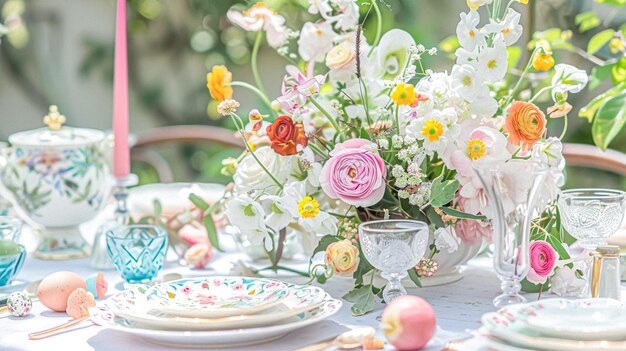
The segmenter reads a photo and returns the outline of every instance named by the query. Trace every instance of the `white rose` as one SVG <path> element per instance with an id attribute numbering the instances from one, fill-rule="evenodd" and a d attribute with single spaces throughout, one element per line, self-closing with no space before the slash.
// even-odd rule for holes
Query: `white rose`
<path id="1" fill-rule="evenodd" d="M 259 164 L 252 155 L 248 154 L 239 164 L 233 178 L 235 185 L 235 192 L 241 194 L 252 191 L 259 190 L 267 190 L 270 192 L 277 186 L 274 181 Z M 256 149 L 255 154 L 259 160 L 265 167 L 281 184 L 285 182 L 289 173 L 289 169 L 291 162 L 291 156 L 280 156 L 269 147 L 266 146 Z"/>
<path id="2" fill-rule="evenodd" d="M 457 250 L 461 240 L 456 234 L 454 228 L 450 226 L 436 229 L 434 234 L 435 240 L 435 246 L 441 251 L 446 251 L 451 254 Z"/>
<path id="3" fill-rule="evenodd" d="M 575 296 L 585 287 L 585 280 L 581 279 L 576 276 L 576 270 L 580 269 L 582 271 L 580 264 L 582 262 L 576 262 L 573 269 L 567 266 L 560 267 L 551 279 L 551 286 L 550 291 L 559 296 Z"/>

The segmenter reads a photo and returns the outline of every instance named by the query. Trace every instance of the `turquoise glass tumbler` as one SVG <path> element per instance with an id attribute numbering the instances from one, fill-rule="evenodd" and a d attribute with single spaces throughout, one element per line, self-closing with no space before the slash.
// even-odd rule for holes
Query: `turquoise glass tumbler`
<path id="1" fill-rule="evenodd" d="M 0 287 L 5 286 L 10 284 L 17 275 L 21 269 L 24 263 L 26 256 L 26 251 L 23 245 L 19 245 L 19 252 L 12 254 L 4 255 L 0 255 Z"/>
<path id="2" fill-rule="evenodd" d="M 152 281 L 161 269 L 168 245 L 168 240 L 166 231 L 159 227 L 150 225 L 131 225 L 117 227 L 107 232 L 106 236 L 107 248 L 108 253 L 117 269 L 121 274 L 124 280 L 129 283 L 146 283 Z"/>

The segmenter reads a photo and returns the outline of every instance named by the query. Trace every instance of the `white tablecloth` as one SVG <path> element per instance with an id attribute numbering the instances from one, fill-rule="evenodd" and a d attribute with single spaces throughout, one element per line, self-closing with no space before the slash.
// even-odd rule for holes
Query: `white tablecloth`
<path id="1" fill-rule="evenodd" d="M 490 301 L 499 293 L 499 282 L 491 269 L 491 262 L 487 257 L 472 260 L 465 270 L 463 279 L 457 282 L 442 286 L 423 288 L 409 288 L 408 293 L 419 296 L 430 302 L 435 309 L 438 326 L 437 334 L 426 347 L 426 351 L 439 350 L 447 341 L 462 338 L 469 335 L 468 331 L 478 328 L 480 324 L 480 318 L 484 313 L 495 310 Z M 46 339 L 36 341 L 28 340 L 28 333 L 45 329 L 58 325 L 68 320 L 66 313 L 51 312 L 36 300 L 31 314 L 23 318 L 17 318 L 6 314 L 0 314 L 0 350 L 30 350 L 34 351 L 61 350 L 65 351 L 84 350 L 112 351 L 123 350 L 141 351 L 146 350 L 168 350 L 169 348 L 148 343 L 139 338 L 88 324 L 79 329 Z M 374 311 L 358 318 L 351 315 L 349 303 L 345 303 L 341 311 L 330 319 L 297 331 L 278 340 L 269 343 L 247 347 L 237 347 L 236 350 L 292 350 L 331 338 L 352 327 L 363 326 L 378 327 L 384 305 L 378 302 Z M 66 261 L 42 261 L 29 256 L 18 278 L 23 283 L 22 287 L 29 282 L 38 280 L 55 271 L 66 270 L 74 272 L 85 277 L 95 271 L 90 267 L 89 259 L 82 259 Z M 162 273 L 177 272 L 187 276 L 201 276 L 225 274 L 233 263 L 242 257 L 236 254 L 216 255 L 208 270 L 191 270 L 172 262 L 165 263 Z M 333 278 L 322 287 L 334 297 L 339 298 L 350 290 L 352 280 L 344 278 Z M 122 281 L 116 270 L 105 271 L 105 276 L 109 284 L 109 293 L 122 289 Z M 281 278 L 296 283 L 302 283 L 307 279 L 291 276 Z M 8 289 L 19 290 L 20 286 L 15 284 Z M 537 296 L 531 294 L 527 297 L 533 300 Z M 385 339 L 380 330 L 377 337 Z M 30 247 L 35 242 L 27 238 Z M 387 343 L 386 349 L 393 350 Z M 7 292 L 6 288 L 0 292 Z M 545 292 L 543 297 L 549 296 Z"/>

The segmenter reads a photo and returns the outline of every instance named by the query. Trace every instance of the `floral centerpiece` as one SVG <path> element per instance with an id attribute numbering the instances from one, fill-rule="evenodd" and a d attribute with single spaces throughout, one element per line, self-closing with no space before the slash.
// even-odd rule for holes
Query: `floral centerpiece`
<path id="1" fill-rule="evenodd" d="M 532 240 L 542 242 L 531 246 L 533 266 L 527 283 L 542 284 L 556 269 L 553 258 L 570 258 L 561 242 L 558 210 L 554 202 L 564 178 L 560 137 L 546 135 L 547 115 L 532 101 L 549 90 L 555 105 L 547 111 L 550 118 L 564 117 L 571 107 L 567 102 L 568 94 L 580 91 L 587 83 L 587 73 L 567 64 L 555 64 L 550 51 L 537 42 L 523 71 L 516 76 L 509 74 L 509 48 L 521 38 L 522 28 L 515 6 L 528 1 L 468 0 L 469 11 L 461 14 L 456 30 L 458 48 L 455 52 L 456 63 L 450 69 L 437 72 L 424 67 L 423 56 L 437 54 L 437 48 L 427 48 L 415 42 L 410 34 L 397 28 L 382 34 L 378 2 L 364 3 L 351 0 L 310 0 L 309 13 L 319 17 L 296 32 L 286 27 L 285 18 L 262 2 L 244 10 L 233 9 L 227 13 L 232 23 L 257 34 L 252 54 L 252 69 L 256 85 L 235 81 L 225 66 L 215 66 L 207 76 L 210 95 L 219 102 L 218 113 L 231 118 L 245 142 L 246 150 L 239 158 L 225 159 L 223 173 L 233 175 L 232 193 L 225 199 L 226 214 L 232 224 L 254 244 L 262 246 L 277 269 L 286 236 L 294 233 L 311 247 L 310 276 L 322 283 L 335 274 L 354 278 L 354 289 L 343 298 L 354 303 L 353 313 L 362 314 L 372 309 L 374 298 L 382 289 L 373 285 L 374 269 L 362 254 L 356 226 L 365 220 L 394 217 L 418 219 L 430 224 L 432 235 L 429 252 L 408 275 L 419 286 L 421 277 L 431 276 L 437 269 L 437 253 L 455 251 L 461 246 L 490 239 L 492 233 L 486 197 L 473 167 L 486 164 L 498 165 L 508 178 L 506 196 L 513 197 L 529 184 L 523 178 L 538 164 L 550 168 L 540 197 L 540 214 L 533 223 Z M 268 42 L 288 63 L 280 95 L 270 102 L 259 76 L 255 59 L 264 34 Z M 240 103 L 233 99 L 233 87 L 252 89 L 267 106 L 268 116 L 253 108 L 245 119 L 237 112 Z M 550 87 L 524 99 L 518 97 L 523 82 L 532 71 L 553 71 Z M 379 18 L 374 40 L 366 41 L 361 24 L 374 14 Z M 360 6 L 367 9 L 362 16 Z"/>

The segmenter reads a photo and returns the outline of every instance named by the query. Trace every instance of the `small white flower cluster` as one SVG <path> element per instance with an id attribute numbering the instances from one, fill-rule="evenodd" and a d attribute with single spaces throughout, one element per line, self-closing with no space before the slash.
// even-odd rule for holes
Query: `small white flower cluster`
<path id="1" fill-rule="evenodd" d="M 406 170 L 400 165 L 395 165 L 392 169 L 392 175 L 395 179 L 394 186 L 398 188 L 398 197 L 402 199 L 407 199 L 411 205 L 418 206 L 422 206 L 428 203 L 430 195 L 431 182 L 423 181 L 426 179 L 426 175 L 422 173 L 418 163 L 410 163 Z"/>

